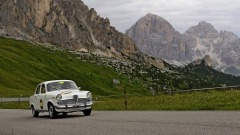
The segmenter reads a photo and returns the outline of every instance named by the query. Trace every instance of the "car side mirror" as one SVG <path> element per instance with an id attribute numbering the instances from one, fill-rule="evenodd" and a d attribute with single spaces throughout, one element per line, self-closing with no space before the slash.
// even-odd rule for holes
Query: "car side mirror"
<path id="1" fill-rule="evenodd" d="M 80 91 L 81 89 L 81 87 L 77 87 L 79 88 Z"/>

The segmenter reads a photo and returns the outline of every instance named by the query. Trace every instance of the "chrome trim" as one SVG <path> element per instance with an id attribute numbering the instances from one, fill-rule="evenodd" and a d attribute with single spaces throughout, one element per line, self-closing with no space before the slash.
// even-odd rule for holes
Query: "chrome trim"
<path id="1" fill-rule="evenodd" d="M 58 112 L 71 112 L 82 111 L 87 109 L 91 109 L 92 108 L 91 105 L 88 105 L 84 106 L 70 106 L 72 107 L 68 106 L 64 106 L 58 107 L 60 106 L 55 106 L 55 110 Z"/>
<path id="2" fill-rule="evenodd" d="M 87 98 L 78 98 L 76 102 L 76 99 L 71 99 L 61 100 L 57 101 L 57 104 L 60 105 L 68 105 L 79 104 L 92 103 L 92 100 Z"/>

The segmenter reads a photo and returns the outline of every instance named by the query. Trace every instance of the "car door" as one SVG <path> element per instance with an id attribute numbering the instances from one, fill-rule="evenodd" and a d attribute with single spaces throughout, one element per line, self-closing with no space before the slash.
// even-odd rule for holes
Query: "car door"
<path id="1" fill-rule="evenodd" d="M 40 110 L 39 97 L 41 85 L 38 85 L 35 91 L 34 98 L 33 100 L 34 106 L 36 110 Z"/>
<path id="2" fill-rule="evenodd" d="M 41 87 L 40 92 L 38 97 L 39 101 L 39 104 L 40 110 L 47 110 L 46 95 L 46 89 L 45 84 L 42 84 Z"/>

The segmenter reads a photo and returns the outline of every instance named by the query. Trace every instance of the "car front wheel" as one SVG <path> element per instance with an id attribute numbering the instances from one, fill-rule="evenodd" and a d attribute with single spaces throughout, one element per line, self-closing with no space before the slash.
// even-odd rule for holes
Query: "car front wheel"
<path id="1" fill-rule="evenodd" d="M 91 113 L 92 109 L 85 109 L 87 110 L 83 110 L 83 114 L 86 116 L 89 116 Z"/>
<path id="2" fill-rule="evenodd" d="M 39 116 L 39 112 L 35 110 L 34 106 L 31 106 L 32 113 L 33 117 L 38 117 Z"/>
<path id="3" fill-rule="evenodd" d="M 53 104 L 50 104 L 48 109 L 50 118 L 53 119 L 57 117 L 57 112 L 56 112 L 54 107 Z"/>

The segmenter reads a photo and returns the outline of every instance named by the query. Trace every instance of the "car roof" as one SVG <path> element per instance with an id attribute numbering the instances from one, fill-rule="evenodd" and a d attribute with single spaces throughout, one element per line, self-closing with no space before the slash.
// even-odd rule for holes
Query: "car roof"
<path id="1" fill-rule="evenodd" d="M 51 80 L 49 81 L 45 81 L 39 84 L 44 84 L 42 83 L 46 84 L 50 83 L 55 82 L 67 81 L 71 81 L 74 82 L 71 80 Z"/>

